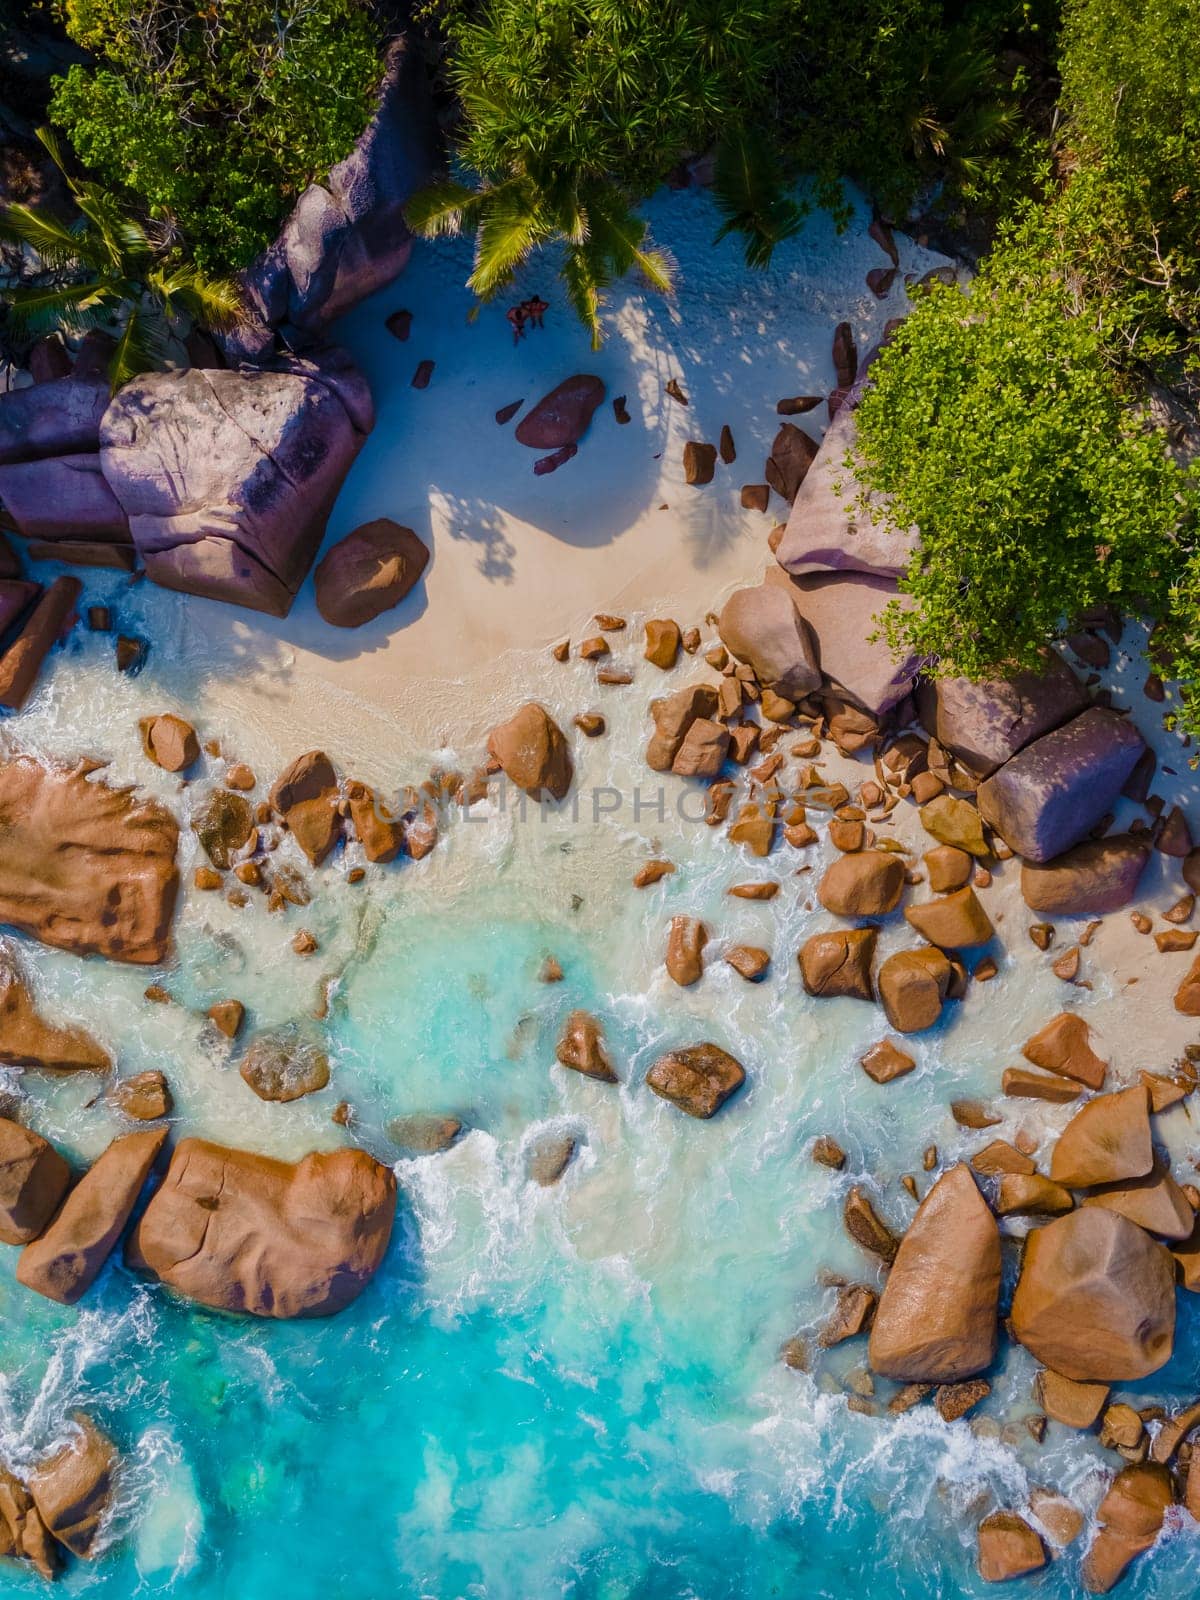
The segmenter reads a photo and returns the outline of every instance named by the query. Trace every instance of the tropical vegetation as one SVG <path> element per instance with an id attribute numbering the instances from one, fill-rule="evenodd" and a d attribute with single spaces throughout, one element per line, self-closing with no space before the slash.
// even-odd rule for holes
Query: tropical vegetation
<path id="1" fill-rule="evenodd" d="M 66 133 L 80 159 L 108 185 L 129 192 L 153 221 L 186 242 L 197 267 L 220 275 L 244 266 L 270 243 L 300 192 L 347 154 L 368 120 L 382 69 L 380 25 L 363 0 L 241 0 L 204 5 L 188 0 L 66 0 L 65 21 L 70 37 L 94 57 L 96 65 L 74 65 L 57 84 L 50 107 L 51 120 Z"/>
<path id="2" fill-rule="evenodd" d="M 33 338 L 56 327 L 77 335 L 99 328 L 114 337 L 107 371 L 114 391 L 138 373 L 161 365 L 168 353 L 172 332 L 193 322 L 217 330 L 233 325 L 240 309 L 240 296 L 232 281 L 207 277 L 195 264 L 181 259 L 167 238 L 151 230 L 100 184 L 71 177 L 57 139 L 45 129 L 39 135 L 66 180 L 75 210 L 73 220 L 65 220 L 47 208 L 14 203 L 0 208 L 0 241 L 32 249 L 41 269 L 33 279 L 5 290 L 9 327 L 18 337 Z"/>

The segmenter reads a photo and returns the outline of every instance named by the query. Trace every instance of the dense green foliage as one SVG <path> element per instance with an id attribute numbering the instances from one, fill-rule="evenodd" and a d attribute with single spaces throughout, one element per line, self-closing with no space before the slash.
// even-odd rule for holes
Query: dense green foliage
<path id="1" fill-rule="evenodd" d="M 224 271 L 245 265 L 270 242 L 300 191 L 347 154 L 368 119 L 381 68 L 379 34 L 361 0 L 220 0 L 204 8 L 184 0 L 68 0 L 66 22 L 71 36 L 99 60 L 96 68 L 76 66 L 56 85 L 51 118 L 67 132 L 80 158 L 109 184 L 127 186 L 154 218 L 178 229 L 205 270 Z"/>
<path id="2" fill-rule="evenodd" d="M 681 158 L 715 148 L 715 193 L 729 231 L 745 235 L 747 261 L 760 267 L 804 219 L 787 185 L 799 170 L 817 174 L 819 199 L 846 214 L 842 179 L 857 176 L 887 205 L 906 205 L 923 183 L 937 178 L 954 196 L 997 194 L 1018 167 L 1028 189 L 1039 142 L 1019 127 L 1016 111 L 1025 69 L 999 66 L 1000 40 L 1033 26 L 1028 11 L 997 0 L 969 25 L 953 21 L 943 0 L 874 0 L 852 8 L 822 0 L 519 0 L 433 0 L 448 50 L 447 82 L 462 109 L 455 150 L 462 178 L 420 197 L 410 213 L 415 228 L 430 234 L 470 227 L 478 234 L 478 256 L 470 284 L 483 296 L 496 291 L 535 247 L 557 241 L 565 247 L 567 290 L 580 315 L 598 338 L 598 306 L 607 283 L 634 265 L 660 288 L 670 287 L 669 261 L 649 247 L 632 208 Z"/>
<path id="3" fill-rule="evenodd" d="M 1119 393 L 1098 320 L 1073 313 L 1068 284 L 1048 266 L 1042 229 L 1028 226 L 992 256 L 967 294 L 937 286 L 923 299 L 879 357 L 856 417 L 870 485 L 893 498 L 893 512 L 921 528 L 921 549 L 904 587 L 915 603 L 911 609 L 894 602 L 882 619 L 890 643 L 925 657 L 932 670 L 979 678 L 1017 663 L 1033 667 L 1043 646 L 1092 607 L 1109 604 L 1125 610 L 1163 610 L 1181 536 L 1197 497 L 1153 431 Z"/>
<path id="4" fill-rule="evenodd" d="M 28 246 L 35 250 L 43 269 L 37 281 L 7 289 L 2 295 L 12 329 L 33 337 L 57 326 L 75 334 L 98 328 L 113 333 L 115 342 L 108 373 L 114 391 L 138 373 L 162 364 L 174 320 L 186 317 L 213 329 L 231 326 L 241 308 L 237 291 L 229 281 L 210 279 L 192 264 L 180 260 L 165 240 L 157 239 L 100 185 L 71 178 L 55 137 L 44 129 L 39 136 L 64 174 L 78 215 L 68 223 L 50 211 L 17 204 L 0 207 L 0 240 Z"/>
<path id="5" fill-rule="evenodd" d="M 920 650 L 935 671 L 981 677 L 1014 662 L 1028 663 L 1088 608 L 1105 602 L 1158 619 L 1156 662 L 1178 680 L 1184 728 L 1200 733 L 1200 474 L 1174 464 L 1164 431 L 1151 425 L 1147 400 L 1168 387 L 1195 413 L 1200 356 L 1200 0 L 1069 0 L 1061 34 L 1062 122 L 1054 184 L 1039 203 L 1025 205 L 964 299 L 957 291 L 932 294 L 916 308 L 881 359 L 858 415 L 862 479 L 893 496 L 893 512 L 922 529 L 922 546 L 903 585 L 913 608 L 890 607 L 882 626 L 895 647 Z"/>
<path id="6" fill-rule="evenodd" d="M 1168 373 L 1200 362 L 1200 4 L 1195 0 L 1072 0 L 1065 12 L 1061 64 L 1069 208 L 1062 224 L 1075 269 L 1090 299 L 1108 303 L 1113 345 L 1124 356 Z"/>

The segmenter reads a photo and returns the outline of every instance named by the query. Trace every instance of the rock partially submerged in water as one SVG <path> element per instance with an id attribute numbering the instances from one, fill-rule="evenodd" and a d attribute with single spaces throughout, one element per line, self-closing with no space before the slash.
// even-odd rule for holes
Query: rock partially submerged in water
<path id="1" fill-rule="evenodd" d="M 311 864 L 320 865 L 341 837 L 341 819 L 338 808 L 339 778 L 331 761 L 323 751 L 315 750 L 296 758 L 282 772 L 270 792 L 270 806 L 282 819 Z"/>
<path id="2" fill-rule="evenodd" d="M 1132 1381 L 1162 1368 L 1172 1353 L 1175 1321 L 1174 1263 L 1167 1249 L 1123 1216 L 1100 1208 L 1085 1207 L 1029 1233 L 1011 1315 L 1014 1336 L 1036 1357 L 1062 1376 L 1082 1381 Z"/>
<path id="3" fill-rule="evenodd" d="M 254 810 L 244 796 L 225 789 L 215 789 L 202 803 L 191 824 L 203 849 L 216 869 L 227 870 L 232 866 L 236 854 L 248 841 L 254 829 Z"/>
<path id="4" fill-rule="evenodd" d="M 195 729 L 190 723 L 171 713 L 140 719 L 139 728 L 144 752 L 150 760 L 168 772 L 177 773 L 184 771 L 199 759 L 200 749 Z"/>
<path id="5" fill-rule="evenodd" d="M 574 1010 L 568 1016 L 563 1033 L 556 1048 L 556 1058 L 560 1064 L 602 1082 L 613 1083 L 618 1081 L 606 1051 L 601 1026 L 591 1014 L 582 1010 Z"/>
<path id="6" fill-rule="evenodd" d="M 136 1121 L 155 1121 L 167 1116 L 173 1108 L 173 1101 L 167 1079 L 161 1071 L 151 1069 L 118 1081 L 109 1092 L 109 1101 L 127 1116 Z"/>
<path id="7" fill-rule="evenodd" d="M 354 628 L 364 625 L 401 602 L 418 583 L 429 560 L 429 550 L 413 530 L 384 517 L 361 525 L 330 548 L 319 564 L 313 577 L 316 606 L 325 621 L 340 628 Z"/>
<path id="8" fill-rule="evenodd" d="M 1153 1463 L 1139 1463 L 1125 1467 L 1116 1477 L 1097 1510 L 1098 1531 L 1084 1559 L 1081 1574 L 1085 1588 L 1092 1593 L 1106 1593 L 1114 1587 L 1133 1560 L 1154 1544 L 1162 1528 L 1168 1508 L 1174 1503 L 1174 1493 L 1169 1472 L 1164 1465 Z"/>
<path id="9" fill-rule="evenodd" d="M 247 1048 L 239 1070 L 242 1078 L 261 1100 L 286 1103 L 322 1089 L 329 1083 L 329 1063 L 327 1054 L 314 1042 L 303 1037 L 295 1026 L 256 1036 Z"/>
<path id="10" fill-rule="evenodd" d="M 295 1164 L 190 1138 L 176 1146 L 167 1174 L 134 1230 L 126 1252 L 129 1263 L 203 1305 L 275 1318 L 328 1316 L 342 1309 L 360 1295 L 382 1262 L 391 1233 L 398 1191 L 394 1173 L 358 1147 L 311 1153 Z"/>
<path id="11" fill-rule="evenodd" d="M 112 1064 L 110 1055 L 82 1028 L 52 1024 L 39 1014 L 24 977 L 10 948 L 0 944 L 0 1063 L 16 1067 L 62 1072 L 88 1070 L 107 1072 Z"/>
<path id="12" fill-rule="evenodd" d="M 46 768 L 29 756 L 18 756 L 0 763 L 0 920 L 43 943 L 81 955 L 94 954 L 134 964 L 158 964 L 166 960 L 179 879 L 175 861 L 179 827 L 169 812 L 154 801 L 136 801 L 130 793 L 87 778 L 86 769 Z"/>
<path id="13" fill-rule="evenodd" d="M 739 1062 L 720 1047 L 708 1042 L 669 1051 L 655 1061 L 646 1075 L 647 1087 L 691 1116 L 701 1119 L 711 1118 L 744 1083 L 746 1074 Z"/>
<path id="14" fill-rule="evenodd" d="M 1027 907 L 1046 916 L 1099 916 L 1125 907 L 1134 899 L 1138 883 L 1151 855 L 1149 843 L 1137 836 L 1125 834 L 1084 842 L 1042 864 L 1024 862 L 1021 873 L 1021 891 Z"/>
<path id="15" fill-rule="evenodd" d="M 1044 1567 L 1048 1558 L 1040 1537 L 1031 1525 L 1016 1512 L 1001 1510 L 992 1513 L 982 1521 L 978 1530 L 978 1572 L 985 1582 L 1002 1582 L 1011 1580 Z"/>
<path id="16" fill-rule="evenodd" d="M 943 1175 L 925 1197 L 904 1236 L 880 1300 L 869 1344 L 869 1363 L 877 1373 L 903 1382 L 953 1383 L 985 1370 L 995 1357 L 1001 1268 L 999 1228 L 967 1165 L 958 1164 Z"/>
<path id="17" fill-rule="evenodd" d="M 117 1452 L 111 1440 L 83 1413 L 75 1413 L 73 1437 L 36 1466 L 29 1478 L 28 1488 L 44 1525 L 57 1541 L 79 1558 L 92 1559 L 99 1554 L 95 1544 L 113 1499 Z"/>
<path id="18" fill-rule="evenodd" d="M 24 1286 L 64 1304 L 74 1304 L 92 1285 L 118 1241 L 168 1132 L 163 1127 L 123 1135 L 113 1141 L 71 1192 L 51 1224 L 39 1238 L 25 1247 L 18 1261 L 16 1277 Z"/>
<path id="19" fill-rule="evenodd" d="M 838 857 L 826 870 L 817 889 L 817 897 L 823 907 L 835 915 L 857 917 L 886 915 L 896 908 L 904 891 L 906 871 L 903 859 L 896 853 L 878 850 L 864 850 Z"/>
<path id="20" fill-rule="evenodd" d="M 455 1115 L 415 1113 L 392 1118 L 385 1127 L 389 1140 L 408 1156 L 416 1156 L 440 1153 L 453 1145 L 463 1130 L 463 1122 Z"/>
<path id="21" fill-rule="evenodd" d="M 44 1580 L 53 1580 L 57 1575 L 61 1561 L 60 1549 L 46 1528 L 27 1488 L 14 1474 L 0 1466 L 0 1555 L 28 1561 Z"/>
<path id="22" fill-rule="evenodd" d="M 149 578 L 163 586 L 285 617 L 319 547 L 334 499 L 375 418 L 369 388 L 344 352 L 329 349 L 309 359 L 281 358 L 262 368 L 154 372 L 141 375 L 119 391 L 104 417 L 100 453 L 105 477 L 129 519 L 131 532 Z"/>
<path id="23" fill-rule="evenodd" d="M 951 964 L 941 950 L 930 947 L 922 949 L 898 951 L 887 957 L 881 965 L 876 979 L 879 996 L 891 1026 L 901 1033 L 908 1034 L 922 1031 L 936 1024 L 949 991 L 953 974 Z"/>
<path id="24" fill-rule="evenodd" d="M 508 779 L 534 799 L 540 799 L 544 792 L 557 801 L 563 799 L 568 792 L 573 774 L 573 761 L 562 730 L 542 705 L 530 700 L 522 705 L 509 720 L 494 728 L 488 738 L 488 752 L 499 764 Z"/>
<path id="25" fill-rule="evenodd" d="M 815 997 L 830 998 L 846 996 L 869 1001 L 874 997 L 871 969 L 878 934 L 875 928 L 836 930 L 815 934 L 807 940 L 797 956 L 806 992 Z"/>
<path id="26" fill-rule="evenodd" d="M 69 1186 L 71 1175 L 67 1162 L 42 1136 L 9 1119 L 0 1119 L 0 1242 L 12 1245 L 24 1245 L 38 1237 L 49 1222 Z"/>
<path id="27" fill-rule="evenodd" d="M 1095 827 L 1113 806 L 1146 747 L 1140 735 L 1127 719 L 1104 707 L 1093 707 L 1027 746 L 986 779 L 978 791 L 978 805 L 984 818 L 1017 854 L 1040 864 L 1061 855 Z"/>

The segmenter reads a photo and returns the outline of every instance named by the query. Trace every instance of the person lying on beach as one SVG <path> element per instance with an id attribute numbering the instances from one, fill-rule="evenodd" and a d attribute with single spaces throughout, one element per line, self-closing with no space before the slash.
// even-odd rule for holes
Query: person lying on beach
<path id="1" fill-rule="evenodd" d="M 525 303 L 529 317 L 534 327 L 539 329 L 543 328 L 543 319 L 545 311 L 549 308 L 545 300 L 536 295 Z"/>
<path id="2" fill-rule="evenodd" d="M 513 342 L 515 347 L 520 339 L 524 337 L 527 315 L 526 302 L 517 306 L 509 308 L 505 315 L 513 329 Z"/>

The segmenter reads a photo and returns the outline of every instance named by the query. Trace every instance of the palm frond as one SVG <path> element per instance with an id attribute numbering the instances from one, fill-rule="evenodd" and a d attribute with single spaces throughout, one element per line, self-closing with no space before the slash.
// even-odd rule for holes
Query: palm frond
<path id="1" fill-rule="evenodd" d="M 602 292 L 607 280 L 602 267 L 597 271 L 597 265 L 587 245 L 569 247 L 565 254 L 561 274 L 568 298 L 580 321 L 589 332 L 592 350 L 599 350 L 602 342 L 602 332 L 599 314 L 603 299 Z"/>
<path id="2" fill-rule="evenodd" d="M 21 204 L 0 207 L 0 241 L 30 246 L 47 267 L 58 268 L 72 266 L 82 259 L 80 236 L 64 221 L 46 212 Z"/>
<path id="3" fill-rule="evenodd" d="M 109 363 L 108 374 L 113 393 L 139 374 L 160 366 L 165 355 L 166 340 L 160 317 L 157 313 L 141 305 L 132 305 Z"/>
<path id="4" fill-rule="evenodd" d="M 481 299 L 489 299 L 510 281 L 516 269 L 528 256 L 535 247 L 549 236 L 549 229 L 528 196 L 521 193 L 503 194 L 496 190 L 483 210 L 477 233 L 474 267 L 467 284 Z"/>
<path id="5" fill-rule="evenodd" d="M 153 260 L 153 247 L 144 227 L 135 219 L 127 214 L 116 199 L 96 184 L 78 184 L 75 192 L 77 204 L 82 214 L 91 225 L 90 236 L 104 252 L 110 266 L 130 276 Z"/>
<path id="6" fill-rule="evenodd" d="M 620 276 L 636 268 L 652 288 L 669 295 L 674 289 L 674 266 L 668 254 L 661 249 L 648 246 L 648 225 L 635 214 L 622 194 L 613 184 L 597 185 L 587 193 L 586 201 L 589 239 L 593 247 L 598 250 L 614 276 Z"/>
<path id="7" fill-rule="evenodd" d="M 447 178 L 429 185 L 412 197 L 404 208 L 407 224 L 414 233 L 427 238 L 458 234 L 475 219 L 487 196 L 486 191 L 475 190 L 455 180 Z"/>
<path id="8" fill-rule="evenodd" d="M 191 263 L 182 263 L 169 268 L 154 268 L 147 274 L 146 283 L 161 299 L 167 315 L 173 315 L 177 307 L 198 323 L 214 331 L 224 331 L 235 326 L 243 314 L 244 304 L 240 288 L 234 280 L 209 278 Z"/>
<path id="9" fill-rule="evenodd" d="M 8 308 L 10 328 L 20 337 L 34 337 L 58 327 L 81 333 L 111 320 L 119 304 L 119 297 L 106 285 L 89 282 L 48 287 L 21 286 L 5 291 L 3 298 Z"/>
<path id="10" fill-rule="evenodd" d="M 766 268 L 777 245 L 798 232 L 803 223 L 806 210 L 789 195 L 780 162 L 766 139 L 752 130 L 741 128 L 727 133 L 716 149 L 713 194 L 724 220 L 715 238 L 719 241 L 735 231 L 745 236 L 744 254 L 748 267 Z"/>

